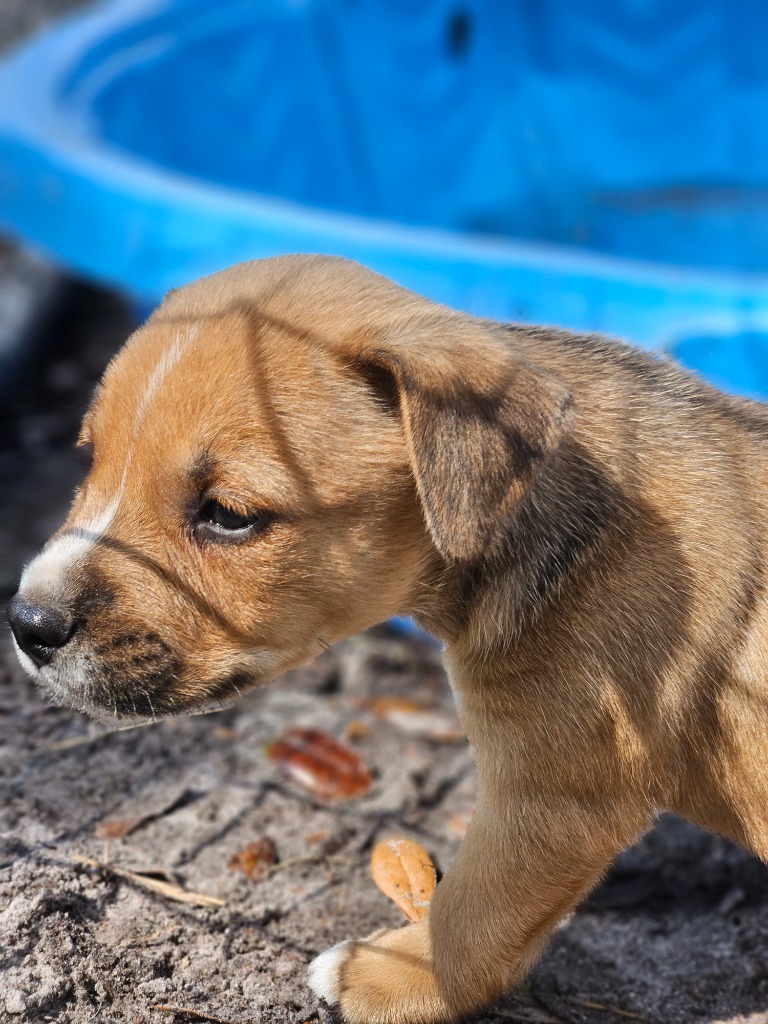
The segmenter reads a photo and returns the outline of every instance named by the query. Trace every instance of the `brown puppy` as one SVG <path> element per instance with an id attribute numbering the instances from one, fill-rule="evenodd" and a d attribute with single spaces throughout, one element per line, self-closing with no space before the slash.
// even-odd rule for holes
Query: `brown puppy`
<path id="1" fill-rule="evenodd" d="M 434 305 L 351 263 L 298 256 L 241 265 L 172 293 L 111 364 L 83 425 L 82 442 L 93 444 L 93 466 L 63 527 L 25 571 L 10 613 L 23 664 L 50 693 L 96 715 L 172 714 L 230 696 L 314 655 L 320 647 L 397 613 L 408 613 L 441 638 L 463 724 L 475 750 L 480 786 L 478 809 L 455 863 L 438 887 L 427 922 L 336 946 L 314 963 L 310 982 L 353 1023 L 450 1020 L 485 1003 L 523 975 L 555 926 L 595 883 L 615 853 L 645 829 L 658 809 L 669 808 L 768 857 L 768 595 L 764 589 L 768 494 L 768 408 L 720 394 L 656 358 L 590 336 L 485 322 Z"/>

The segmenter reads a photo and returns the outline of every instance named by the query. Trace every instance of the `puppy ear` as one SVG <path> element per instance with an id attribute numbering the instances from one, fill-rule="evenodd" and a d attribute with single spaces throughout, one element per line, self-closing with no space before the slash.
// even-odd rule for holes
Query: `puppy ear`
<path id="1" fill-rule="evenodd" d="M 559 446 L 570 425 L 572 398 L 563 383 L 554 375 L 517 354 L 502 334 L 463 323 L 454 344 L 449 337 L 422 336 L 383 346 L 363 357 L 366 378 L 388 405 L 399 404 L 413 470 L 428 529 L 440 553 L 451 561 L 471 561 L 494 550 L 501 538 L 506 517 Z"/>

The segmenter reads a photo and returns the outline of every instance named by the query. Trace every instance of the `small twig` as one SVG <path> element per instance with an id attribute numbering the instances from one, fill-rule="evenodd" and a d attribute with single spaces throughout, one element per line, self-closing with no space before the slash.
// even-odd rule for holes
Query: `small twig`
<path id="1" fill-rule="evenodd" d="M 147 874 L 133 871 L 110 864 L 105 864 L 94 859 L 76 854 L 72 856 L 76 862 L 111 874 L 177 902 L 202 907 L 217 907 L 225 905 L 225 900 L 201 893 L 191 892 L 173 883 L 154 878 Z"/>
<path id="2" fill-rule="evenodd" d="M 169 718 L 148 720 L 114 728 L 73 737 L 58 741 L 30 752 L 30 757 L 34 758 L 51 753 L 63 752 L 104 739 L 113 735 L 159 725 L 171 720 L 173 716 Z M 207 710 L 187 713 L 184 717 L 198 717 L 220 713 L 226 708 L 215 708 Z"/>
<path id="3" fill-rule="evenodd" d="M 122 730 L 107 730 L 109 731 L 96 732 L 68 738 L 37 749 L 31 752 L 32 757 L 42 756 L 51 753 L 64 752 L 85 745 L 95 742 L 108 736 L 114 731 L 124 731 Z M 131 728 L 138 728 L 141 726 L 132 726 Z"/>
<path id="4" fill-rule="evenodd" d="M 605 1012 L 610 1012 L 626 1018 L 643 1021 L 647 1021 L 648 1018 L 640 1014 L 624 1010 L 609 1004 L 602 1004 L 597 1002 L 585 1000 L 574 997 L 569 997 L 568 1001 L 576 1005 L 586 1008 L 593 1009 Z"/>
<path id="5" fill-rule="evenodd" d="M 265 876 L 265 880 L 270 878 L 281 871 L 300 864 L 317 864 L 329 862 L 343 862 L 352 863 L 354 858 L 344 855 L 323 855 L 318 854 L 314 855 L 296 856 L 284 860 L 272 865 Z"/>
<path id="6" fill-rule="evenodd" d="M 151 1004 L 148 1009 L 171 1013 L 188 1015 L 202 1021 L 211 1022 L 215 1024 L 230 1024 L 232 1023 L 216 1015 L 203 1012 L 192 1008 L 175 1006 L 160 1004 Z"/>

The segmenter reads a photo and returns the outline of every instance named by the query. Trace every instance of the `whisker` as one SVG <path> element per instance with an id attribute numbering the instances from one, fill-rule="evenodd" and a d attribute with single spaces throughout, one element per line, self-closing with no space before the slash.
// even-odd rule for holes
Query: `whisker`
<path id="1" fill-rule="evenodd" d="M 145 690 L 144 692 L 152 714 L 152 721 L 154 725 L 158 720 L 155 710 L 150 697 L 149 691 Z"/>

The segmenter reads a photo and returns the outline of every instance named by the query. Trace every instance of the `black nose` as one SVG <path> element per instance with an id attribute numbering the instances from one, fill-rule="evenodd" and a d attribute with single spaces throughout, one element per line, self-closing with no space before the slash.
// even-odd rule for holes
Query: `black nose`
<path id="1" fill-rule="evenodd" d="M 64 646 L 70 639 L 74 631 L 74 621 L 69 613 L 59 608 L 36 605 L 25 600 L 17 594 L 10 602 L 8 616 L 11 628 L 18 644 L 22 651 L 29 656 L 38 667 L 49 663 L 56 650 Z"/>

